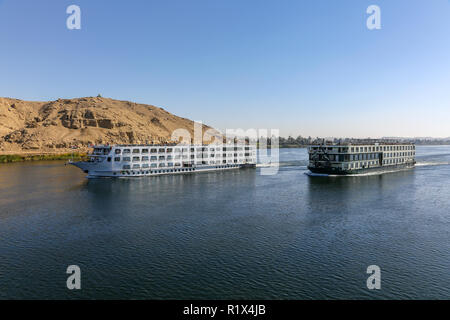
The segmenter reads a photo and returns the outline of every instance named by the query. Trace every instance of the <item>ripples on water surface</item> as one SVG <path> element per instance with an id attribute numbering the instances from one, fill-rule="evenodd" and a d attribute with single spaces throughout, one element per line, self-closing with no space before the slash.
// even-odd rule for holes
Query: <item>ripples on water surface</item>
<path id="1" fill-rule="evenodd" d="M 418 147 L 417 169 L 380 175 L 356 177 L 310 177 L 306 175 L 306 149 L 281 149 L 280 172 L 273 176 L 260 176 L 261 169 L 147 178 L 86 180 L 83 173 L 60 162 L 47 162 L 0 165 L 0 298 L 32 298 L 217 299 L 263 299 L 450 298 L 450 287 L 450 146 Z M 66 267 L 72 264 L 80 265 L 82 272 L 82 291 L 70 293 L 66 288 Z M 373 292 L 366 289 L 366 267 L 374 263 L 382 268 L 382 290 Z"/>

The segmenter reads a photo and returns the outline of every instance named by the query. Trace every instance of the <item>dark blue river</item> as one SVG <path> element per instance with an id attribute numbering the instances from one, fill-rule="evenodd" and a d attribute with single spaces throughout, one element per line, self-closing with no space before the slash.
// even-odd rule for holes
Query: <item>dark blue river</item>
<path id="1" fill-rule="evenodd" d="M 214 173 L 116 180 L 109 179 L 87 180 L 82 172 L 61 162 L 0 164 L 0 299 L 446 299 L 450 298 L 450 146 L 428 146 L 418 148 L 418 165 L 415 169 L 393 173 L 352 177 L 311 177 L 306 175 L 306 149 L 280 149 L 280 168 L 276 175 L 260 175 L 262 168 Z M 69 265 L 78 265 L 81 269 L 81 291 L 71 291 L 66 288 L 66 270 Z M 381 269 L 381 290 L 368 290 L 366 285 L 368 265 L 378 265 Z"/>

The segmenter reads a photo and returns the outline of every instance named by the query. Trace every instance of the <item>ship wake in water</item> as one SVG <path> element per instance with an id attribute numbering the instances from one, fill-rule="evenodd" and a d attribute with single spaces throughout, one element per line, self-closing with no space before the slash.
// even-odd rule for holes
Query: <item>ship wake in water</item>
<path id="1" fill-rule="evenodd" d="M 427 161 L 429 162 L 417 162 L 416 165 L 417 167 L 432 166 L 441 166 L 450 165 L 450 162 L 433 162 Z"/>
<path id="2" fill-rule="evenodd" d="M 390 173 L 396 173 L 404 171 L 408 171 L 413 169 L 415 168 L 401 168 L 403 169 L 388 170 L 378 171 L 374 171 L 363 173 L 354 174 L 338 175 L 329 174 L 313 173 L 309 171 L 304 173 L 307 175 L 311 177 L 358 177 L 377 176 L 382 175 Z"/>

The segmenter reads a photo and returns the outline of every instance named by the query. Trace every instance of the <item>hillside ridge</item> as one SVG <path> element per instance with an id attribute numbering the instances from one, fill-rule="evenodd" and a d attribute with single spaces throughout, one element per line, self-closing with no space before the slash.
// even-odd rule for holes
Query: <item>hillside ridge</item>
<path id="1" fill-rule="evenodd" d="M 27 101 L 11 98 L 0 98 L 0 154 L 43 153 L 64 153 L 76 150 L 82 152 L 87 151 L 90 144 L 131 144 L 170 143 L 173 131 L 177 129 L 186 129 L 194 138 L 194 121 L 174 115 L 162 108 L 151 105 L 100 97 L 83 97 L 70 99 L 60 99 L 53 101 Z M 203 132 L 212 128 L 203 124 Z"/>

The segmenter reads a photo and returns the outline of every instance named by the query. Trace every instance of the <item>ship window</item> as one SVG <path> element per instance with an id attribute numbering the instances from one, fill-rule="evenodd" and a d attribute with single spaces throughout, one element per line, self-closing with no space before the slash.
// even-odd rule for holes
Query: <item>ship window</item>
<path id="1" fill-rule="evenodd" d="M 156 163 L 152 163 L 151 166 L 151 168 L 156 168 L 157 166 L 157 164 Z"/>
<path id="2" fill-rule="evenodd" d="M 129 157 L 124 157 L 123 160 L 125 162 L 130 162 L 131 160 L 131 158 Z"/>
<path id="3" fill-rule="evenodd" d="M 140 161 L 140 157 L 133 157 L 133 162 L 137 162 Z"/>
<path id="4" fill-rule="evenodd" d="M 165 153 L 165 149 L 161 148 L 159 149 L 159 153 Z"/>
<path id="5" fill-rule="evenodd" d="M 169 153 L 173 152 L 173 149 L 172 148 L 168 148 L 167 151 L 167 153 Z"/>
<path id="6" fill-rule="evenodd" d="M 167 166 L 163 163 L 160 163 L 159 166 L 160 167 L 164 167 Z"/>
<path id="7" fill-rule="evenodd" d="M 121 149 L 116 149 L 115 152 L 115 154 L 119 155 L 120 153 L 121 155 Z"/>
<path id="8" fill-rule="evenodd" d="M 133 149 L 133 154 L 139 154 L 140 152 L 140 150 L 138 149 Z"/>
<path id="9" fill-rule="evenodd" d="M 142 153 L 144 154 L 148 154 L 149 152 L 149 150 L 147 149 L 142 149 Z"/>
<path id="10" fill-rule="evenodd" d="M 130 165 L 124 165 L 123 168 L 123 170 L 126 170 L 131 169 Z"/>
<path id="11" fill-rule="evenodd" d="M 144 164 L 143 163 L 142 168 L 145 169 L 149 168 L 149 164 Z"/>
<path id="12" fill-rule="evenodd" d="M 132 152 L 131 151 L 130 149 L 124 149 L 123 152 L 124 154 L 128 154 Z"/>
<path id="13" fill-rule="evenodd" d="M 157 149 L 151 149 L 150 152 L 153 153 L 157 153 Z"/>
<path id="14" fill-rule="evenodd" d="M 157 160 L 157 156 L 151 156 L 151 161 L 156 161 Z"/>
<path id="15" fill-rule="evenodd" d="M 116 162 L 120 162 L 121 160 L 121 158 L 119 157 L 115 157 L 114 161 Z"/>
<path id="16" fill-rule="evenodd" d="M 133 167 L 133 169 L 139 169 L 140 167 L 140 165 L 138 164 L 134 164 Z"/>
<path id="17" fill-rule="evenodd" d="M 147 156 L 143 156 L 142 159 L 142 161 L 149 161 L 149 157 Z"/>
<path id="18" fill-rule="evenodd" d="M 159 156 L 159 160 L 165 160 L 165 156 Z"/>

